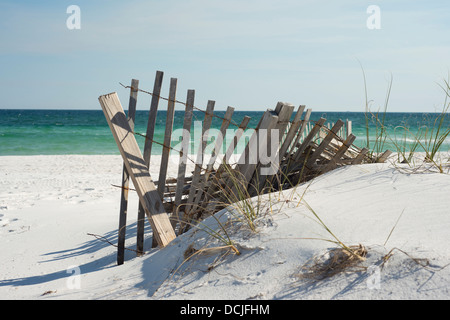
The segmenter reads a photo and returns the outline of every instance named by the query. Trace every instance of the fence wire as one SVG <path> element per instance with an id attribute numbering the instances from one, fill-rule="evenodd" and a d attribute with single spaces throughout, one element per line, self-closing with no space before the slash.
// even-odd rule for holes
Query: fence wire
<path id="1" fill-rule="evenodd" d="M 131 86 L 127 86 L 119 82 L 119 83 L 123 88 L 144 93 L 158 98 L 168 102 L 173 102 L 187 107 L 187 103 L 182 101 L 176 100 L 172 100 L 163 96 L 154 93 L 147 90 L 142 89 Z M 180 157 L 184 155 L 184 151 L 176 149 L 171 146 L 152 139 L 144 134 L 133 132 L 133 134 L 143 137 L 158 145 L 162 146 L 163 148 L 167 148 L 174 152 L 178 153 Z M 338 140 L 339 142 L 343 143 L 345 139 L 339 135 L 339 131 L 336 133 L 330 130 L 331 129 L 324 124 L 320 126 L 320 131 L 324 130 L 326 134 L 332 134 L 334 139 Z M 226 119 L 216 114 L 212 113 L 211 116 L 220 119 L 220 120 L 229 122 L 229 124 L 234 126 L 241 129 L 240 125 L 235 122 L 231 119 Z M 188 152 L 186 155 L 186 159 L 193 163 L 195 166 L 199 166 L 205 173 L 208 169 L 199 164 L 194 160 L 188 156 Z M 282 133 L 285 137 L 289 128 L 293 124 L 293 120 L 287 120 L 288 125 L 285 130 L 286 131 Z M 201 112 L 206 115 L 208 113 L 206 111 L 193 105 L 193 109 Z M 308 126 L 316 125 L 317 121 L 308 120 Z M 257 132 L 259 128 L 246 127 L 245 130 L 253 130 Z M 351 147 L 358 149 L 352 143 Z M 308 133 L 303 132 L 302 135 L 306 135 Z M 295 146 L 290 147 L 295 149 Z"/>
<path id="2" fill-rule="evenodd" d="M 176 100 L 172 100 L 168 98 L 156 94 L 152 92 L 131 86 L 127 86 L 119 82 L 120 85 L 124 88 L 129 89 L 147 94 L 151 96 L 154 96 L 160 99 L 164 100 L 168 102 L 172 102 L 186 106 L 187 106 L 187 103 L 182 101 Z M 327 133 L 331 133 L 334 137 L 336 139 L 341 142 L 345 140 L 337 133 L 332 132 L 327 126 L 321 124 L 321 130 L 325 130 Z M 221 121 L 228 121 L 232 125 L 240 129 L 240 125 L 230 119 L 230 120 L 223 118 L 214 113 L 210 116 L 223 120 Z M 207 112 L 195 106 L 192 106 L 194 110 L 199 111 L 207 115 Z M 257 131 L 258 128 L 247 127 L 244 129 L 251 129 Z M 291 119 L 286 122 L 290 125 L 294 124 Z M 307 122 L 315 124 L 315 121 L 310 120 Z M 156 143 L 163 146 L 165 145 L 157 142 Z M 152 142 L 156 142 L 153 139 Z"/>

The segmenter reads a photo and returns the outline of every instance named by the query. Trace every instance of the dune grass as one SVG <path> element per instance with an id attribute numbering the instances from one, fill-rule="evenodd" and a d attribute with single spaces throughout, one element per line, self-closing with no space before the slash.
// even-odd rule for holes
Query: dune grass
<path id="1" fill-rule="evenodd" d="M 447 124 L 450 103 L 448 99 L 450 96 L 450 87 L 449 80 L 444 80 L 443 84 L 439 84 L 440 88 L 444 91 L 444 102 L 441 110 L 435 118 L 430 121 L 422 123 L 418 125 L 419 130 L 413 131 L 407 124 L 399 125 L 394 128 L 394 134 L 390 135 L 386 126 L 386 121 L 388 106 L 392 89 L 393 79 L 392 74 L 388 82 L 385 99 L 383 106 L 374 113 L 370 108 L 373 101 L 368 99 L 368 93 L 366 76 L 363 68 L 361 64 L 364 86 L 365 108 L 365 119 L 366 147 L 369 151 L 370 158 L 375 159 L 384 152 L 388 143 L 393 146 L 397 154 L 397 162 L 407 164 L 411 167 L 416 167 L 415 156 L 418 153 L 425 153 L 424 161 L 430 163 L 442 173 L 444 172 L 443 165 L 443 160 L 439 156 L 447 139 L 450 135 L 450 128 Z M 375 136 L 375 141 L 370 141 L 370 136 Z"/>
<path id="2" fill-rule="evenodd" d="M 447 125 L 448 113 L 450 106 L 448 99 L 450 96 L 450 86 L 448 81 L 444 81 L 444 85 L 440 85 L 445 94 L 444 102 L 440 112 L 431 122 L 427 123 L 421 124 L 416 132 L 414 132 L 406 125 L 394 128 L 404 132 L 399 140 L 395 133 L 394 137 L 390 137 L 391 142 L 396 148 L 399 162 L 408 164 L 410 167 L 414 168 L 422 163 L 416 164 L 414 161 L 414 155 L 419 152 L 421 152 L 425 154 L 423 161 L 430 164 L 441 173 L 445 172 L 444 167 L 447 161 L 441 158 L 440 154 L 445 143 L 450 134 L 450 127 Z M 407 143 L 407 141 L 412 141 L 411 143 Z"/>

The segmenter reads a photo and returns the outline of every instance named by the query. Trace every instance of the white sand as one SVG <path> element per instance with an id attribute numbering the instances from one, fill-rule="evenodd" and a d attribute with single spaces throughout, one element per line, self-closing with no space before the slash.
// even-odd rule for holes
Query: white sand
<path id="1" fill-rule="evenodd" d="M 272 214 L 261 219 L 258 233 L 252 233 L 244 228 L 228 231 L 242 254 L 222 256 L 225 251 L 208 251 L 183 263 L 183 253 L 192 243 L 196 249 L 224 245 L 205 233 L 194 230 L 176 239 L 163 250 L 151 249 L 151 233 L 148 222 L 145 245 L 147 254 L 138 259 L 133 251 L 126 251 L 125 265 L 116 266 L 116 248 L 87 234 L 98 234 L 116 244 L 117 235 L 120 189 L 113 187 L 121 182 L 122 162 L 120 156 L 8 156 L 0 158 L 0 239 L 2 246 L 0 253 L 0 299 L 308 299 L 449 299 L 450 293 L 450 239 L 450 175 L 434 173 L 407 174 L 400 172 L 388 164 L 349 166 L 334 171 L 315 179 L 313 183 L 272 195 Z M 304 238 L 333 239 L 318 223 L 304 204 L 297 205 L 300 197 L 308 186 L 304 198 L 336 236 L 349 245 L 362 244 L 368 248 L 368 255 L 359 272 L 342 273 L 324 280 L 307 280 L 296 277 L 309 259 L 336 245 L 327 241 Z M 135 193 L 130 193 L 126 248 L 135 249 L 135 228 L 138 200 Z M 394 254 L 381 269 L 382 257 L 394 248 Z M 154 157 L 155 161 L 150 173 L 157 179 L 158 158 Z M 175 177 L 178 168 L 172 164 L 168 175 Z M 216 220 L 208 219 L 205 223 L 218 230 Z M 401 213 L 401 217 L 388 242 L 384 244 Z M 221 213 L 218 217 L 225 221 L 230 214 Z M 429 264 L 422 267 L 418 262 Z"/>

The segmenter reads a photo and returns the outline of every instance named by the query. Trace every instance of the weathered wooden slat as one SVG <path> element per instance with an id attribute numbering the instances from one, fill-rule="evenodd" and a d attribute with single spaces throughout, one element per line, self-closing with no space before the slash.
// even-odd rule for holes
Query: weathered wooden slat
<path id="1" fill-rule="evenodd" d="M 160 98 L 160 94 L 162 86 L 163 77 L 164 73 L 160 71 L 157 71 L 155 77 L 153 92 L 150 107 L 148 119 L 146 135 L 144 147 L 144 159 L 149 167 L 151 160 L 151 155 L 154 133 L 159 102 Z"/>
<path id="2" fill-rule="evenodd" d="M 144 143 L 144 152 L 143 157 L 146 164 L 148 168 L 150 167 L 151 157 L 151 152 L 153 143 L 154 131 L 156 123 L 157 110 L 158 108 L 163 78 L 164 73 L 160 71 L 157 71 L 155 77 L 153 93 L 151 100 L 150 108 L 147 126 L 146 135 Z M 144 243 L 145 221 L 145 211 L 141 203 L 139 203 L 137 225 L 137 238 L 136 249 L 138 257 L 144 253 Z"/>
<path id="3" fill-rule="evenodd" d="M 206 176 L 206 180 L 208 180 L 208 178 L 213 168 L 218 155 L 220 154 L 219 152 L 223 145 L 224 137 L 225 139 L 226 132 L 231 122 L 233 114 L 235 109 L 232 107 L 228 107 L 223 119 L 220 129 L 219 128 L 220 135 L 215 142 L 215 145 L 209 162 L 207 166 L 207 169 L 205 174 Z"/>
<path id="4" fill-rule="evenodd" d="M 338 164 L 342 163 L 342 158 L 345 153 L 348 149 L 353 143 L 356 138 L 353 134 L 350 134 L 340 147 L 328 164 L 324 166 L 321 172 L 322 173 L 324 173 L 332 170 L 336 168 Z"/>
<path id="5" fill-rule="evenodd" d="M 249 123 L 251 119 L 250 117 L 246 116 L 245 115 L 234 135 L 233 139 L 227 149 L 222 162 L 218 169 L 218 172 L 222 172 L 221 171 L 225 165 L 229 164 L 229 160 L 232 155 L 235 151 L 238 145 L 238 143 Z"/>
<path id="6" fill-rule="evenodd" d="M 243 168 L 247 166 L 248 161 L 252 155 L 255 159 L 254 161 L 256 161 L 257 155 L 257 151 L 255 152 L 249 152 L 254 150 L 250 150 L 250 141 L 244 145 L 244 150 L 239 158 L 238 162 L 234 168 L 236 172 L 242 172 Z M 269 110 L 267 110 L 260 119 L 250 139 L 256 134 L 266 114 Z M 257 139 L 257 136 L 254 137 Z M 273 112 L 272 109 L 271 112 Z M 257 146 L 257 144 L 254 145 Z"/>
<path id="7" fill-rule="evenodd" d="M 384 163 L 387 159 L 392 153 L 392 151 L 388 150 L 387 150 L 379 157 L 378 158 L 376 162 L 379 163 Z"/>
<path id="8" fill-rule="evenodd" d="M 272 130 L 267 132 L 267 156 L 270 149 L 271 156 L 271 160 L 275 160 L 273 163 L 272 161 L 268 164 L 258 164 L 256 171 L 250 183 L 251 188 L 250 188 L 249 192 L 251 195 L 255 195 L 261 192 L 265 188 L 266 184 L 271 182 L 271 178 L 274 174 L 264 175 L 263 170 L 276 172 L 279 168 L 280 160 L 280 146 L 282 138 L 294 110 L 294 106 L 292 104 L 284 103 L 279 102 L 275 108 L 275 112 L 278 116 L 278 121 L 274 129 L 278 131 L 278 142 L 276 145 L 276 150 L 272 150 L 274 145 L 272 145 Z M 260 149 L 262 147 L 260 143 L 259 145 Z"/>
<path id="9" fill-rule="evenodd" d="M 183 220 L 181 223 L 180 230 L 181 233 L 185 231 L 189 226 L 189 217 L 195 195 L 199 187 L 201 176 L 202 167 L 204 160 L 204 152 L 207 142 L 206 132 L 209 130 L 212 122 L 213 113 L 215 104 L 215 101 L 209 100 L 207 104 L 207 107 L 202 127 L 202 135 L 201 140 L 197 154 L 197 158 L 195 162 L 195 166 L 190 191 L 188 197 L 187 203 L 184 211 Z"/>
<path id="10" fill-rule="evenodd" d="M 185 182 L 186 167 L 188 159 L 190 142 L 190 133 L 193 114 L 194 101 L 195 97 L 195 90 L 188 90 L 186 102 L 185 114 L 183 126 L 183 134 L 181 147 L 182 147 L 180 155 L 176 191 L 174 202 L 173 220 L 171 218 L 172 225 L 175 229 L 177 222 L 181 219 L 181 215 L 178 211 L 182 198 L 183 190 Z"/>
<path id="11" fill-rule="evenodd" d="M 281 168 L 281 164 L 286 156 L 288 155 L 288 151 L 293 142 L 293 139 L 296 137 L 300 138 L 301 132 L 299 135 L 299 130 L 302 123 L 301 117 L 304 111 L 305 107 L 304 105 L 300 105 L 293 120 L 286 136 L 281 146 L 278 151 L 277 159 L 279 159 L 279 165 L 276 173 L 281 173 L 280 168 Z M 273 184 L 277 174 L 275 174 L 268 178 L 270 183 Z M 281 177 L 276 178 L 280 179 Z"/>
<path id="12" fill-rule="evenodd" d="M 307 136 L 303 139 L 302 143 L 298 147 L 294 154 L 290 154 L 288 160 L 287 158 L 286 164 L 283 168 L 281 173 L 280 173 L 283 177 L 287 177 L 289 175 L 293 172 L 298 170 L 300 168 L 304 168 L 300 170 L 301 175 L 306 175 L 304 163 L 305 159 L 302 159 L 304 152 L 308 153 L 307 154 L 306 158 L 308 158 L 312 149 L 314 149 L 314 145 L 316 145 L 313 140 L 323 126 L 326 120 L 325 118 L 320 118 L 315 124 L 313 128 L 309 132 Z M 298 178 L 301 179 L 302 177 Z"/>
<path id="13" fill-rule="evenodd" d="M 129 179 L 129 175 L 126 168 L 124 163 L 122 174 L 122 183 L 121 194 L 120 207 L 119 220 L 117 254 L 117 264 L 120 265 L 124 263 L 125 238 L 126 238 L 126 225 L 127 215 L 128 201 Z M 127 119 L 131 130 L 134 130 L 135 115 L 136 111 L 137 98 L 138 92 L 139 80 L 132 79 L 131 84 L 128 113 Z"/>
<path id="14" fill-rule="evenodd" d="M 285 139 L 282 144 L 279 150 L 279 156 L 278 156 L 280 160 L 284 158 L 291 145 L 293 140 L 298 133 L 300 127 L 302 123 L 301 117 L 304 111 L 305 107 L 304 105 L 300 105 L 298 109 L 291 125 Z"/>
<path id="15" fill-rule="evenodd" d="M 217 200 L 212 198 L 212 196 L 216 191 L 220 189 L 220 185 L 223 180 L 229 178 L 228 170 L 231 170 L 231 167 L 229 163 L 229 159 L 234 152 L 237 147 L 239 141 L 248 125 L 251 118 L 246 115 L 241 122 L 238 129 L 228 147 L 220 165 L 216 172 L 215 176 L 213 177 L 214 181 L 211 182 L 206 191 L 208 203 L 207 201 L 206 211 L 212 214 L 217 206 Z"/>
<path id="16" fill-rule="evenodd" d="M 275 112 L 278 115 L 279 119 L 275 129 L 279 130 L 279 141 L 281 142 L 284 133 L 286 129 L 291 117 L 294 110 L 294 106 L 292 104 L 288 103 L 278 103 Z"/>
<path id="17" fill-rule="evenodd" d="M 323 139 L 321 143 L 319 145 L 309 157 L 306 163 L 306 166 L 309 167 L 317 160 L 328 145 L 336 135 L 340 129 L 344 124 L 344 122 L 340 120 L 338 120 L 333 126 L 328 133 Z"/>
<path id="18" fill-rule="evenodd" d="M 206 171 L 204 175 L 204 178 L 198 188 L 193 203 L 194 208 L 197 208 L 200 201 L 204 194 L 205 188 L 215 164 L 216 159 L 219 153 L 219 151 L 223 144 L 223 140 L 228 127 L 231 122 L 232 116 L 234 112 L 234 107 L 228 107 L 223 119 L 219 132 L 220 132 L 220 135 L 215 142 L 215 145 L 211 155 L 209 163 L 207 164 Z"/>
<path id="19" fill-rule="evenodd" d="M 286 103 L 279 103 L 276 108 L 275 112 L 278 116 L 278 122 L 275 128 L 273 129 L 278 130 L 278 136 L 279 138 L 277 152 L 277 154 L 279 150 L 286 131 L 288 127 L 288 124 L 290 124 L 290 119 L 294 110 L 294 106 L 292 104 Z M 268 145 L 270 145 L 270 140 L 271 136 L 269 135 Z"/>
<path id="20" fill-rule="evenodd" d="M 268 134 L 271 130 L 275 128 L 278 122 L 278 115 L 272 110 L 267 110 L 264 114 L 257 128 L 251 137 L 239 161 L 240 166 L 238 171 L 239 173 L 239 177 L 235 177 L 241 181 L 239 183 L 243 188 L 248 189 L 249 185 L 259 163 L 258 146 L 261 143 L 266 143 Z M 236 182 L 234 186 L 231 180 L 229 185 L 233 185 L 231 195 L 237 198 L 239 198 L 238 194 L 242 191 Z M 249 152 L 248 157 L 248 162 L 246 162 L 246 152 Z"/>
<path id="21" fill-rule="evenodd" d="M 355 157 L 351 163 L 354 165 L 362 163 L 362 162 L 367 154 L 369 150 L 367 148 L 363 148 L 357 156 Z"/>
<path id="22" fill-rule="evenodd" d="M 313 127 L 305 138 L 300 146 L 296 151 L 293 158 L 294 158 L 294 162 L 297 162 L 300 158 L 303 152 L 305 151 L 309 144 L 311 142 L 322 127 L 326 120 L 325 118 L 320 118 Z"/>
<path id="23" fill-rule="evenodd" d="M 352 133 L 352 121 L 348 120 L 346 122 L 346 132 L 348 138 Z"/>
<path id="24" fill-rule="evenodd" d="M 166 182 L 166 178 L 168 167 L 170 151 L 170 147 L 172 134 L 175 109 L 176 94 L 177 82 L 177 78 L 171 78 L 170 85 L 169 94 L 169 98 L 167 110 L 167 115 L 166 119 L 164 140 L 159 174 L 158 185 L 158 192 L 162 200 L 163 198 L 163 193 Z"/>
<path id="25" fill-rule="evenodd" d="M 104 113 L 128 172 L 151 225 L 156 240 L 161 247 L 163 247 L 170 243 L 176 236 L 155 186 L 153 182 L 134 135 L 129 125 L 117 94 L 115 92 L 106 95 L 100 96 L 99 101 Z"/>
<path id="26" fill-rule="evenodd" d="M 307 109 L 305 116 L 301 123 L 300 127 L 297 132 L 296 137 L 294 141 L 291 145 L 287 150 L 285 154 L 286 158 L 288 154 L 290 154 L 294 155 L 294 150 L 299 142 L 305 130 L 308 126 L 310 117 L 312 110 L 313 109 Z"/>
<path id="27" fill-rule="evenodd" d="M 172 77 L 170 81 L 169 96 L 168 105 L 167 110 L 165 128 L 165 132 L 162 151 L 157 189 L 162 201 L 164 201 L 164 191 L 166 182 L 170 151 L 171 135 L 172 137 L 174 115 L 175 111 L 176 92 L 177 84 L 177 79 Z M 155 238 L 153 238 L 152 247 L 156 247 L 157 243 Z"/>

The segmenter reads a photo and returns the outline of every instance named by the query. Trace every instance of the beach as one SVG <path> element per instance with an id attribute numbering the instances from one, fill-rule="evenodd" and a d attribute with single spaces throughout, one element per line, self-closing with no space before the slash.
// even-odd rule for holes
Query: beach
<path id="1" fill-rule="evenodd" d="M 189 1 L 84 1 L 69 3 L 3 0 L 1 6 L 0 151 L 0 300 L 142 300 L 154 315 L 160 308 L 166 318 L 263 315 L 277 317 L 305 314 L 300 300 L 450 300 L 450 88 L 449 1 L 413 2 L 310 1 L 262 2 Z M 315 307 L 314 314 L 327 311 L 335 317 L 344 309 Z"/>
<path id="2" fill-rule="evenodd" d="M 345 166 L 327 173 L 295 188 L 264 196 L 265 208 L 255 233 L 242 227 L 231 227 L 228 232 L 240 254 L 231 252 L 209 233 L 196 228 L 178 237 L 163 249 L 151 249 L 151 229 L 146 221 L 145 254 L 138 258 L 135 253 L 138 198 L 135 192 L 129 192 L 125 264 L 116 266 L 116 249 L 120 193 L 123 162 L 119 155 L 49 155 L 45 156 L 0 156 L 0 238 L 1 242 L 0 299 L 181 299 L 186 300 L 271 299 L 448 299 L 450 292 L 450 232 L 450 176 L 432 170 L 410 171 L 407 166 L 392 163 Z M 365 259 L 359 266 L 324 279 L 305 278 L 308 262 L 336 247 L 335 238 L 350 246 L 361 244 L 368 251 Z M 229 221 L 233 214 L 231 209 L 218 212 L 216 219 L 208 218 L 203 223 L 211 230 L 221 230 L 218 221 Z M 160 156 L 152 156 L 151 175 L 157 178 Z M 178 167 L 174 159 L 169 166 L 168 177 L 176 177 Z M 309 208 L 313 210 L 336 238 L 326 231 Z M 186 259 L 188 249 L 198 253 Z"/>

